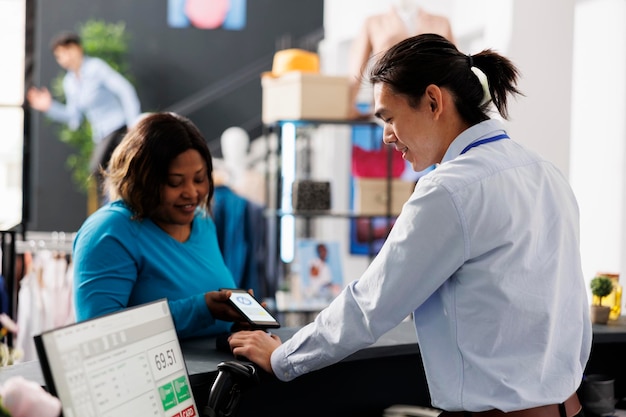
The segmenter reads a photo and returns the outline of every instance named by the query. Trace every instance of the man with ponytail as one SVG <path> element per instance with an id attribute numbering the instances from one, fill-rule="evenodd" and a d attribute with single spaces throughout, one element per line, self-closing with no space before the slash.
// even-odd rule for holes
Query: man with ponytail
<path id="1" fill-rule="evenodd" d="M 592 334 L 585 283 L 581 267 L 578 206 L 567 180 L 556 167 L 509 136 L 502 121 L 489 117 L 492 110 L 507 120 L 507 100 L 520 93 L 516 87 L 519 72 L 510 60 L 489 49 L 468 57 L 440 35 L 422 34 L 402 41 L 386 51 L 372 68 L 369 77 L 375 92 L 375 115 L 384 123 L 383 142 L 395 147 L 417 172 L 436 163 L 437 168 L 421 178 L 398 218 L 381 251 L 361 277 L 353 282 L 312 322 L 283 343 L 275 336 L 259 332 L 241 332 L 231 335 L 230 343 L 234 353 L 248 358 L 284 382 L 336 362 L 370 344 L 412 314 L 433 406 L 443 410 L 442 417 L 461 416 L 570 417 L 583 415 L 576 391 L 582 380 L 591 347 Z"/>

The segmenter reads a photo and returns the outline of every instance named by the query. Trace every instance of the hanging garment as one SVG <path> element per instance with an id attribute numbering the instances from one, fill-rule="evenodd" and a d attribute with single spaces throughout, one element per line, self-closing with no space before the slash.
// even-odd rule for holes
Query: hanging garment
<path id="1" fill-rule="evenodd" d="M 69 324 L 74 323 L 71 271 L 69 275 L 68 261 L 65 254 L 53 252 L 48 250 L 39 250 L 33 256 L 32 265 L 20 281 L 18 295 L 17 323 L 18 327 L 15 346 L 23 351 L 22 361 L 28 361 L 37 359 L 37 355 L 33 340 L 34 336 L 44 331 Z"/>
<path id="2" fill-rule="evenodd" d="M 262 298 L 269 296 L 263 289 L 267 287 L 266 282 L 265 266 L 267 261 L 266 252 L 266 237 L 265 233 L 266 225 L 262 206 L 252 202 L 234 192 L 228 186 L 217 186 L 215 190 L 212 208 L 212 212 L 215 224 L 219 246 L 226 265 L 231 272 L 238 287 L 245 289 L 252 289 L 257 297 Z"/>

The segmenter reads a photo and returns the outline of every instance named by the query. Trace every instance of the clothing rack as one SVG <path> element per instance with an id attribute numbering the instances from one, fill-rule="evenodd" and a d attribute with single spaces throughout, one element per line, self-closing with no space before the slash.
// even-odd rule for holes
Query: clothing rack
<path id="1" fill-rule="evenodd" d="M 72 247 L 76 235 L 63 232 L 29 232 L 20 240 L 16 242 L 17 261 L 22 262 L 23 270 L 17 273 L 16 286 L 17 300 L 15 320 L 18 326 L 19 330 L 15 337 L 14 347 L 22 351 L 22 361 L 37 359 L 36 347 L 33 342 L 33 337 L 47 330 L 75 322 L 72 295 L 73 272 L 71 255 Z"/>
<path id="2" fill-rule="evenodd" d="M 21 277 L 17 277 L 17 257 L 26 253 L 35 253 L 41 250 L 46 250 L 62 252 L 67 254 L 71 254 L 75 233 L 57 232 L 42 232 L 32 231 L 20 233 L 13 230 L 7 231 L 0 231 L 0 248 L 2 252 L 1 261 L 1 268 L 0 272 L 4 278 L 6 290 L 8 295 L 8 306 L 7 310 L 10 316 L 13 320 L 17 320 L 17 303 L 19 286 L 17 285 Z M 13 335 L 9 332 L 7 335 L 7 342 L 9 346 L 13 346 Z M 17 235 L 21 235 L 20 239 Z"/>
<path id="3" fill-rule="evenodd" d="M 52 231 L 54 232 L 27 232 L 23 240 L 18 240 L 16 243 L 16 254 L 23 254 L 29 252 L 33 253 L 39 250 L 46 250 L 64 252 L 69 254 L 72 250 L 73 243 L 76 233 L 71 233 Z"/>

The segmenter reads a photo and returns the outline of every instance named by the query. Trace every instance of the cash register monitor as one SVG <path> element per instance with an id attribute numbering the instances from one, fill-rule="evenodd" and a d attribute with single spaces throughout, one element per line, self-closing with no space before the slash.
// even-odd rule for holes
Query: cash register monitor
<path id="1" fill-rule="evenodd" d="M 97 417 L 142 416 L 191 417 L 198 416 L 198 409 L 194 400 L 186 367 L 177 335 L 167 301 L 163 299 L 86 321 L 44 332 L 34 338 L 48 392 L 60 398 L 64 417 Z"/>

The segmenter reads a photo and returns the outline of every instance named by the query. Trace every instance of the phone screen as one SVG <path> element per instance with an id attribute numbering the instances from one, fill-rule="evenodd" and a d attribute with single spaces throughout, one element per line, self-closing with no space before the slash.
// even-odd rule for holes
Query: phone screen
<path id="1" fill-rule="evenodd" d="M 253 325 L 264 327 L 279 327 L 280 325 L 278 321 L 251 295 L 245 291 L 239 291 L 231 290 L 232 292 L 230 299 L 233 304 L 248 320 Z"/>

